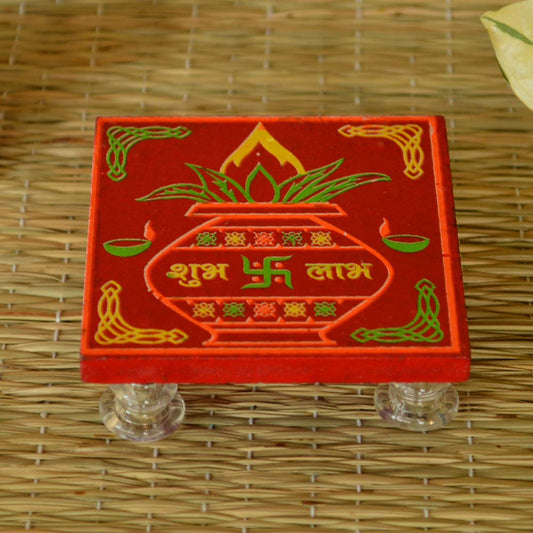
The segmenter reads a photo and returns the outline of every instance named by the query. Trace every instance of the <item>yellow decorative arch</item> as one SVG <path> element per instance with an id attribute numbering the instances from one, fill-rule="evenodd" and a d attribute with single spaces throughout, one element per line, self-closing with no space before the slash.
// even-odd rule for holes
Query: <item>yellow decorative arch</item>
<path id="1" fill-rule="evenodd" d="M 305 168 L 296 156 L 276 140 L 268 131 L 262 123 L 258 123 L 254 129 L 250 134 L 226 159 L 220 167 L 220 172 L 225 173 L 228 166 L 233 162 L 238 168 L 244 159 L 254 150 L 256 146 L 260 145 L 277 159 L 282 166 L 289 162 L 296 170 L 298 175 L 305 173 Z"/>

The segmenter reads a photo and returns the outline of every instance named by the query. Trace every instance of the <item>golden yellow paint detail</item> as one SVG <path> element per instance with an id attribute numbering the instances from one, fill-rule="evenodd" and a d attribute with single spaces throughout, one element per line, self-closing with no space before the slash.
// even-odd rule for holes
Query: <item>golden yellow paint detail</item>
<path id="1" fill-rule="evenodd" d="M 168 330 L 138 328 L 130 324 L 123 318 L 121 310 L 121 303 L 119 297 L 122 287 L 116 282 L 112 280 L 107 282 L 101 287 L 102 295 L 99 301 L 97 310 L 100 320 L 95 336 L 95 340 L 100 344 L 106 345 L 131 343 L 145 345 L 156 345 L 166 343 L 179 344 L 185 341 L 189 337 L 186 333 L 178 329 Z"/>
<path id="2" fill-rule="evenodd" d="M 360 126 L 348 125 L 344 125 L 338 130 L 340 134 L 348 138 L 357 137 L 381 137 L 392 141 L 398 145 L 402 152 L 405 165 L 404 174 L 411 179 L 419 179 L 423 174 L 422 166 L 424 161 L 424 155 L 421 145 L 421 141 L 423 130 L 419 125 L 413 124 L 386 125 L 370 124 L 365 124 Z"/>
<path id="3" fill-rule="evenodd" d="M 305 168 L 296 156 L 276 140 L 260 122 L 250 134 L 228 157 L 223 163 L 220 168 L 220 172 L 226 173 L 227 167 L 232 163 L 239 167 L 244 159 L 250 154 L 260 145 L 277 159 L 282 166 L 288 163 L 295 168 L 297 174 L 304 174 Z"/>

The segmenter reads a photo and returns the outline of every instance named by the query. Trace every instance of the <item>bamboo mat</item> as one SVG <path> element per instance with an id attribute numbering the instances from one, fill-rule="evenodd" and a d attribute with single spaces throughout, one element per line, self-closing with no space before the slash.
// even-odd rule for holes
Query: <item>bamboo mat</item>
<path id="1" fill-rule="evenodd" d="M 511 93 L 500 73 L 478 15 L 501 4 L 492 0 L 387 1 L 383 0 L 256 0 L 162 1 L 3 0 L 0 4 L 0 249 L 0 531 L 58 532 L 305 533 L 429 532 L 513 533 L 533 531 L 533 296 L 531 252 L 533 240 L 533 117 Z M 373 386 L 339 385 L 181 386 L 188 408 L 186 425 L 170 439 L 152 444 L 135 444 L 113 438 L 99 421 L 98 400 L 105 387 L 80 383 L 78 367 L 81 308 L 94 120 L 97 115 L 289 115 L 410 114 L 441 114 L 447 117 L 473 354 L 472 379 L 457 386 L 462 400 L 459 415 L 447 429 L 421 435 L 387 428 L 373 411 Z"/>

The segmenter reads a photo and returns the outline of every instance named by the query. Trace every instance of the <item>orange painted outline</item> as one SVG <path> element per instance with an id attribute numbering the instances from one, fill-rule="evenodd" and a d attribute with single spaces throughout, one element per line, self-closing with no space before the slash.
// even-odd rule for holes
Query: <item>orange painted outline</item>
<path id="1" fill-rule="evenodd" d="M 452 249 L 450 230 L 452 226 L 454 217 L 453 208 L 453 198 L 450 202 L 451 192 L 451 176 L 448 175 L 450 185 L 449 193 L 444 185 L 444 172 L 448 174 L 447 167 L 443 164 L 442 153 L 445 147 L 440 144 L 438 132 L 443 119 L 439 117 L 430 117 L 429 121 L 433 167 L 435 177 L 436 195 L 438 210 L 438 221 L 442 245 L 442 256 L 445 279 L 445 293 L 447 300 L 448 321 L 450 330 L 451 346 L 453 350 L 458 346 L 460 334 L 458 325 L 461 318 L 457 308 L 457 295 L 458 285 L 462 288 L 461 274 L 453 272 L 453 261 L 457 263 L 458 269 L 461 269 L 458 254 L 458 243 L 454 241 L 454 248 Z M 446 143 L 446 136 L 441 135 L 442 144 Z"/>
<path id="2" fill-rule="evenodd" d="M 99 184 L 101 176 L 100 168 L 102 160 L 106 161 L 103 156 L 103 143 L 96 141 L 93 150 L 92 181 L 89 214 L 87 256 L 85 272 L 84 299 L 82 319 L 81 350 L 82 355 L 86 356 L 92 353 L 98 353 L 102 350 L 91 348 L 88 344 L 89 336 L 93 337 L 96 333 L 97 327 L 91 328 L 91 313 L 95 305 L 93 297 L 97 289 L 93 282 L 94 278 L 95 263 L 96 235 L 98 207 L 100 196 L 94 192 L 99 189 Z M 95 136 L 96 140 L 103 139 L 106 119 L 97 119 L 95 131 Z"/>

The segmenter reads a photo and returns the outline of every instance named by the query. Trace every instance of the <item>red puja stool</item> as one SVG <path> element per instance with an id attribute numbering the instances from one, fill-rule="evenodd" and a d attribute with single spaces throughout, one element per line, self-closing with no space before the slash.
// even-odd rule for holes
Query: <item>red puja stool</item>
<path id="1" fill-rule="evenodd" d="M 470 358 L 444 118 L 431 116 L 409 117 L 203 118 L 102 118 L 97 121 L 80 369 L 84 381 L 113 384 L 100 400 L 104 424 L 119 436 L 134 440 L 157 440 L 177 429 L 186 409 L 176 383 L 324 382 L 337 383 L 377 383 L 376 406 L 382 418 L 407 429 L 434 429 L 449 422 L 457 410 L 457 394 L 451 383 L 468 379 Z"/>

